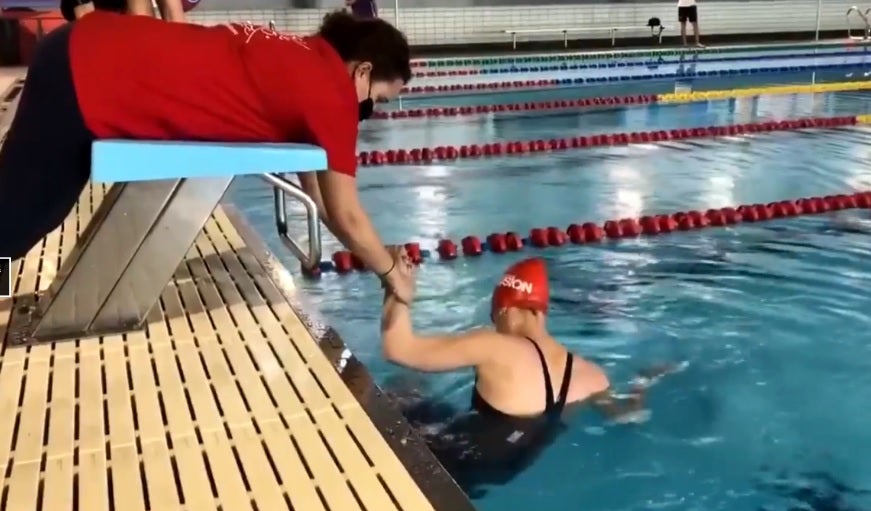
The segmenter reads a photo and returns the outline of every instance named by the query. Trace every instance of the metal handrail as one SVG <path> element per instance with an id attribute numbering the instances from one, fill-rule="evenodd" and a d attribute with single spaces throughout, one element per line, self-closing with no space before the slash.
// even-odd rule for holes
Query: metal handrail
<path id="1" fill-rule="evenodd" d="M 852 32 L 852 28 L 850 22 L 850 16 L 854 11 L 862 20 L 864 25 L 863 36 L 861 39 L 869 39 L 871 36 L 871 26 L 869 23 L 868 15 L 871 10 L 871 8 L 867 9 L 864 13 L 860 10 L 858 6 L 853 6 L 848 9 L 846 14 L 847 20 L 847 33 L 848 39 L 853 39 Z"/>
<path id="2" fill-rule="evenodd" d="M 280 239 L 284 244 L 302 264 L 305 269 L 310 270 L 316 268 L 320 262 L 322 251 L 320 222 L 316 203 L 298 186 L 278 174 L 262 174 L 261 178 L 273 186 L 276 226 Z M 287 212 L 287 199 L 288 195 L 300 201 L 305 208 L 308 231 L 308 251 L 304 250 L 288 233 Z"/>

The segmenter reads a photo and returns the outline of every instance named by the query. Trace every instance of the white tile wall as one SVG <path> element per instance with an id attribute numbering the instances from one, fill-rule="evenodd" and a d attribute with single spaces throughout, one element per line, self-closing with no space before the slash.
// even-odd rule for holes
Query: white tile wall
<path id="1" fill-rule="evenodd" d="M 631 4 L 593 4 L 510 7 L 421 8 L 399 9 L 398 25 L 407 35 L 412 44 L 457 44 L 507 41 L 508 37 L 502 31 L 510 28 L 639 26 L 635 36 L 650 33 L 644 26 L 650 17 L 659 17 L 670 33 L 675 34 L 676 2 Z M 806 31 L 815 31 L 818 5 L 821 5 L 821 30 L 847 30 L 846 11 L 856 0 L 752 0 L 748 1 L 724 1 L 698 4 L 702 34 L 727 34 Z M 278 10 L 194 11 L 190 15 L 193 21 L 208 24 L 223 23 L 229 21 L 248 21 L 261 24 L 274 20 L 279 30 L 301 33 L 314 32 L 327 9 L 284 9 Z M 380 10 L 381 17 L 397 22 L 394 10 L 385 5 Z M 583 38 L 609 38 L 607 31 L 585 34 Z M 853 17 L 853 27 L 861 31 L 861 23 Z"/>

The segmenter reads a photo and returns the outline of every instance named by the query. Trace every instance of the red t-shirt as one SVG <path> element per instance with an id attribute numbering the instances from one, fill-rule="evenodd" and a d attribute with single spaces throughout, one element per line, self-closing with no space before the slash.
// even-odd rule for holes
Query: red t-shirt
<path id="1" fill-rule="evenodd" d="M 319 37 L 301 37 L 279 34 L 265 27 L 235 24 L 209 27 L 166 22 L 143 16 L 122 15 L 97 11 L 78 20 L 71 34 L 70 57 L 77 98 L 88 128 L 99 138 L 115 138 L 238 142 L 289 142 L 314 144 L 326 150 L 330 169 L 352 176 L 356 174 L 356 146 L 358 131 L 358 106 L 355 88 L 344 63 L 331 46 Z"/>

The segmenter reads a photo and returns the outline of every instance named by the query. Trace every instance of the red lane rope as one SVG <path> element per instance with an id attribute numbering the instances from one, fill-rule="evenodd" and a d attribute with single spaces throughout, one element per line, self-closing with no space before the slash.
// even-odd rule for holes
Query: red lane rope
<path id="1" fill-rule="evenodd" d="M 404 87 L 400 92 L 405 95 L 426 94 L 430 94 L 438 92 L 446 92 L 499 90 L 514 89 L 526 89 L 552 87 L 574 83 L 586 83 L 585 79 L 579 77 L 577 82 L 570 78 L 568 83 L 561 79 L 516 80 L 512 81 L 454 84 L 412 86 Z"/>
<path id="2" fill-rule="evenodd" d="M 365 151 L 358 154 L 358 163 L 362 166 L 374 166 L 429 163 L 439 161 L 520 155 L 607 146 L 613 146 L 633 144 L 739 135 L 753 133 L 795 130 L 813 128 L 829 128 L 855 125 L 860 122 L 854 115 L 829 118 L 809 118 L 730 125 L 625 133 L 618 133 L 591 135 L 544 140 L 498 142 L 457 146 L 443 146 L 406 149 Z"/>
<path id="3" fill-rule="evenodd" d="M 572 100 L 563 100 L 487 105 L 452 107 L 436 107 L 416 109 L 399 110 L 387 112 L 374 112 L 372 119 L 398 119 L 467 116 L 498 112 L 534 111 L 591 107 L 651 104 L 656 103 L 659 95 L 654 94 L 644 95 L 583 98 Z"/>
<path id="4" fill-rule="evenodd" d="M 819 214 L 835 211 L 860 208 L 871 209 L 871 190 L 855 193 L 785 200 L 763 204 L 753 204 L 711 209 L 704 211 L 693 210 L 631 218 L 609 220 L 600 225 L 592 222 L 570 224 L 565 231 L 556 227 L 534 228 L 526 238 L 514 232 L 495 232 L 483 238 L 471 235 L 462 238 L 459 243 L 449 239 L 438 240 L 434 250 L 423 249 L 418 241 L 403 244 L 411 258 L 417 265 L 429 260 L 449 261 L 460 257 L 477 257 L 487 252 L 499 254 L 524 250 L 529 246 L 539 249 L 564 246 L 570 243 L 578 245 L 598 243 L 604 241 L 662 235 L 678 231 L 687 231 L 801 216 Z M 355 271 L 367 271 L 359 259 L 347 251 L 338 251 L 332 255 L 331 260 L 322 262 L 318 270 L 307 275 L 313 277 L 325 272 L 345 274 Z"/>

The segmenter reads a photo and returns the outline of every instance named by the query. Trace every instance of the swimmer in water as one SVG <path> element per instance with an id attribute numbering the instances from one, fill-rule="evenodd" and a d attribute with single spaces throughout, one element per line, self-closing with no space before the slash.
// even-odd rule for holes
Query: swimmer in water
<path id="1" fill-rule="evenodd" d="M 468 490 L 462 476 L 490 469 L 500 471 L 498 476 L 488 478 L 488 483 L 505 483 L 529 464 L 531 460 L 562 428 L 561 416 L 566 406 L 579 403 L 590 403 L 610 419 L 626 422 L 643 413 L 644 385 L 637 385 L 630 395 L 621 398 L 612 392 L 609 379 L 600 366 L 572 353 L 549 334 L 546 323 L 549 298 L 549 288 L 546 264 L 541 258 L 530 258 L 510 266 L 492 294 L 491 317 L 494 326 L 458 334 L 420 335 L 413 330 L 410 309 L 389 293 L 385 294 L 382 322 L 383 353 L 388 360 L 399 365 L 424 372 L 440 372 L 472 367 L 475 372 L 475 384 L 471 400 L 471 412 L 445 426 L 440 432 L 441 439 L 427 438 L 432 449 L 458 482 Z M 396 250 L 397 268 L 410 274 L 414 271 L 403 252 Z M 656 370 L 642 376 L 643 382 L 664 374 L 666 370 Z M 463 441 L 442 441 L 448 435 L 465 437 Z"/>

